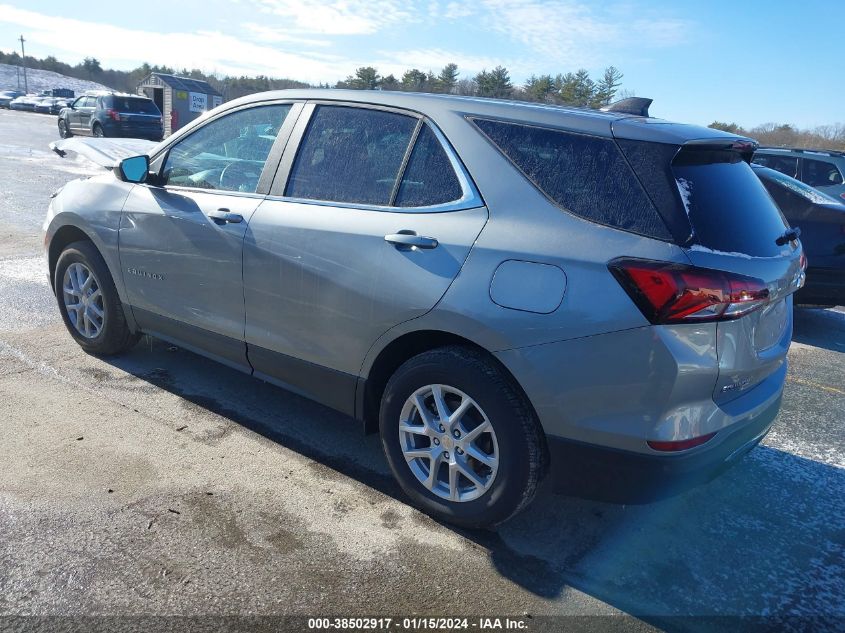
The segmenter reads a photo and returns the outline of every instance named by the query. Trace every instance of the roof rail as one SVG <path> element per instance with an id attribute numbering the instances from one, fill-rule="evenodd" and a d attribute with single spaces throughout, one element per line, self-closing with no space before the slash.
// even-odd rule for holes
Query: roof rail
<path id="1" fill-rule="evenodd" d="M 630 97 L 622 99 L 599 109 L 602 111 L 616 113 L 628 114 L 645 117 L 649 117 L 649 108 L 653 101 L 653 99 L 641 97 Z"/>
<path id="2" fill-rule="evenodd" d="M 800 153 L 813 153 L 830 155 L 835 156 L 845 156 L 845 151 L 839 150 L 824 149 L 804 148 L 776 147 L 777 146 L 759 146 L 757 150 L 765 150 L 786 151 Z"/>

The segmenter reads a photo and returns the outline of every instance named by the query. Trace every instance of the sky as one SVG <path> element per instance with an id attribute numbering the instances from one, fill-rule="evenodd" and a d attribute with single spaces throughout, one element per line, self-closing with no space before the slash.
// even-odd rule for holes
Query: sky
<path id="1" fill-rule="evenodd" d="M 398 77 L 409 67 L 437 73 L 448 62 L 456 63 L 463 78 L 503 64 L 517 85 L 533 74 L 558 74 L 586 67 L 595 78 L 610 64 L 624 72 L 622 89 L 654 99 L 651 115 L 705 126 L 715 120 L 738 123 L 747 128 L 766 122 L 790 123 L 804 127 L 845 122 L 845 84 L 841 72 L 845 3 L 841 0 L 766 1 L 760 0 L 672 0 L 587 2 L 583 0 L 261 0 L 147 0 L 137 3 L 107 2 L 83 5 L 65 0 L 0 0 L 0 50 L 20 52 L 18 37 L 24 35 L 28 57 L 52 56 L 74 64 L 91 55 L 104 67 L 129 70 L 143 62 L 227 74 L 265 75 L 334 84 L 367 64 Z"/>

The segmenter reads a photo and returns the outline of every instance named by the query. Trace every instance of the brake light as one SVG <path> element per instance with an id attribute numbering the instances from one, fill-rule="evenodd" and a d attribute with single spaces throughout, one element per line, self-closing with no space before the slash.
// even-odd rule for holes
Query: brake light
<path id="1" fill-rule="evenodd" d="M 648 320 L 654 324 L 715 321 L 737 319 L 767 304 L 770 292 L 764 282 L 758 279 L 728 272 L 680 264 L 630 258 L 621 258 L 609 262 L 608 268 Z"/>
<path id="2" fill-rule="evenodd" d="M 107 111 L 107 115 L 112 119 L 115 121 L 120 121 L 121 119 L 119 112 L 113 109 L 108 109 Z"/>
<path id="3" fill-rule="evenodd" d="M 845 199 L 845 193 L 844 191 L 841 195 L 840 193 L 840 197 L 844 199 Z"/>
<path id="4" fill-rule="evenodd" d="M 714 437 L 717 433 L 713 432 L 702 436 L 685 440 L 675 441 L 656 441 L 648 440 L 647 443 L 652 449 L 659 451 L 681 451 L 696 447 L 705 443 Z"/>
<path id="5" fill-rule="evenodd" d="M 808 266 L 808 260 L 804 252 L 802 252 L 800 256 L 799 261 L 800 266 L 803 271 L 807 271 L 806 270 Z M 845 229 L 845 225 L 843 225 L 843 229 Z"/>

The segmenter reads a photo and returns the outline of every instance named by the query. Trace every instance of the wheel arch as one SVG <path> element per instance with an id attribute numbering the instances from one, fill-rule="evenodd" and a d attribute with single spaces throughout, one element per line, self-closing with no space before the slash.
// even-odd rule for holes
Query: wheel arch
<path id="1" fill-rule="evenodd" d="M 378 419 L 381 400 L 389 379 L 404 362 L 421 353 L 442 347 L 453 345 L 470 348 L 480 353 L 503 373 L 520 393 L 536 420 L 536 412 L 522 387 L 510 370 L 485 347 L 463 336 L 447 331 L 431 329 L 422 329 L 403 333 L 389 342 L 376 354 L 366 374 L 359 378 L 356 391 L 355 413 L 357 418 L 363 422 L 365 433 L 370 434 L 378 431 Z"/>
<path id="2" fill-rule="evenodd" d="M 71 243 L 79 241 L 86 241 L 91 243 L 102 254 L 97 245 L 90 235 L 76 225 L 67 224 L 58 228 L 53 235 L 49 243 L 48 250 L 48 264 L 51 286 L 51 288 L 55 288 L 55 269 L 59 258 L 64 249 Z"/>

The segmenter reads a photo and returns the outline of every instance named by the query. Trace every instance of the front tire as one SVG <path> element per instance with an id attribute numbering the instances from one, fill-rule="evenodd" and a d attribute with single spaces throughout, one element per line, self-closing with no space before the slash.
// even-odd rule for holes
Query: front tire
<path id="1" fill-rule="evenodd" d="M 70 131 L 66 121 L 60 118 L 58 121 L 58 127 L 60 138 L 66 139 L 72 137 L 72 133 Z"/>
<path id="2" fill-rule="evenodd" d="M 135 345 L 140 338 L 140 334 L 133 334 L 129 328 L 112 277 L 102 256 L 90 242 L 80 241 L 69 244 L 58 258 L 54 274 L 54 288 L 62 318 L 70 334 L 85 352 L 100 355 L 115 355 L 126 351 Z"/>
<path id="3" fill-rule="evenodd" d="M 526 507 L 533 499 L 547 466 L 547 453 L 541 427 L 524 395 L 502 368 L 480 351 L 460 346 L 449 346 L 425 352 L 410 359 L 399 368 L 389 381 L 382 399 L 380 414 L 380 429 L 382 445 L 390 467 L 399 484 L 417 507 L 436 518 L 467 528 L 490 527 L 506 521 Z"/>

